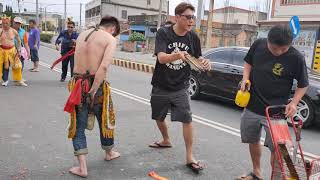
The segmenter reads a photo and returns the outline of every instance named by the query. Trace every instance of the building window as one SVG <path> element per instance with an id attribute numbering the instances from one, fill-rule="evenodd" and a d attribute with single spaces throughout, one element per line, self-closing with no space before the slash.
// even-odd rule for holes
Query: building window
<path id="1" fill-rule="evenodd" d="M 86 10 L 85 15 L 86 18 L 89 18 L 89 10 Z"/>
<path id="2" fill-rule="evenodd" d="M 94 17 L 95 15 L 95 8 L 92 8 L 91 11 L 91 17 Z"/>
<path id="3" fill-rule="evenodd" d="M 96 16 L 100 15 L 100 6 L 97 6 L 96 9 Z"/>
<path id="4" fill-rule="evenodd" d="M 281 5 L 300 5 L 315 4 L 320 4 L 320 0 L 281 0 Z"/>
<path id="5" fill-rule="evenodd" d="M 151 4 L 151 0 L 147 0 L 147 5 L 150 5 Z"/>
<path id="6" fill-rule="evenodd" d="M 126 10 L 122 10 L 122 17 L 121 15 L 122 19 L 127 19 L 127 11 Z"/>

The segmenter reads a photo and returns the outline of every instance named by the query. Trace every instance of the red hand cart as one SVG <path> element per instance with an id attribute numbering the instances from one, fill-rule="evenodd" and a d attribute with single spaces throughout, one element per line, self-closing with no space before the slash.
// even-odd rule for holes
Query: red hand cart
<path id="1" fill-rule="evenodd" d="M 276 106 L 270 106 L 266 108 L 266 115 L 269 128 L 274 147 L 275 156 L 272 162 L 272 169 L 271 180 L 320 180 L 320 157 L 306 159 L 300 143 L 301 135 L 302 121 L 297 122 L 292 118 L 290 119 L 293 126 L 293 133 L 290 132 L 284 112 L 285 112 L 286 105 L 278 105 Z M 293 142 L 293 136 L 296 139 Z"/>

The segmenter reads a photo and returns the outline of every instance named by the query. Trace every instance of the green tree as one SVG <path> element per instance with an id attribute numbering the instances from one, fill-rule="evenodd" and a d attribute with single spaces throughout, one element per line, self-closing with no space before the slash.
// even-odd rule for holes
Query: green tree
<path id="1" fill-rule="evenodd" d="M 136 41 L 145 41 L 145 37 L 142 33 L 134 32 L 129 36 L 129 41 L 133 41 L 131 42 Z"/>
<path id="2" fill-rule="evenodd" d="M 8 6 L 6 6 L 6 10 L 2 13 L 6 15 L 6 16 L 10 16 L 12 20 L 13 18 L 13 16 L 12 7 Z"/>

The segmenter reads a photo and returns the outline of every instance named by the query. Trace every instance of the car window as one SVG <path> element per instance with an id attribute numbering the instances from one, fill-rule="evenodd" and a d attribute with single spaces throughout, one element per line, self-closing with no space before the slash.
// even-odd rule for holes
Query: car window
<path id="1" fill-rule="evenodd" d="M 225 50 L 221 51 L 217 51 L 210 54 L 205 57 L 205 58 L 210 59 L 211 62 L 215 62 L 231 64 L 232 62 L 232 51 L 230 50 Z"/>
<path id="2" fill-rule="evenodd" d="M 232 64 L 239 66 L 243 66 L 244 64 L 244 59 L 246 55 L 246 52 L 242 51 L 234 51 L 233 54 L 233 62 Z"/>

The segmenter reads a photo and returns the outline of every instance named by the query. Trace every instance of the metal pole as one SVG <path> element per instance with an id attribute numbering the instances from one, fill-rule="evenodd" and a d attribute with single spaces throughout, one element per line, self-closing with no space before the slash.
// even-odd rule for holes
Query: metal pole
<path id="1" fill-rule="evenodd" d="M 81 13 L 82 15 L 81 11 L 82 13 L 82 3 L 80 3 L 80 17 L 79 30 L 81 30 L 82 24 L 82 18 Z"/>
<path id="2" fill-rule="evenodd" d="M 39 5 L 38 0 L 36 0 L 36 22 L 38 26 L 39 24 Z"/>
<path id="3" fill-rule="evenodd" d="M 203 9 L 202 10 L 203 6 L 203 0 L 198 0 L 197 16 L 196 23 L 196 27 L 195 31 L 198 33 L 200 33 L 201 19 L 203 17 L 201 17 Z"/>
<path id="4" fill-rule="evenodd" d="M 65 28 L 66 21 L 67 17 L 66 6 L 66 0 L 64 0 L 64 13 L 63 26 L 63 31 Z"/>
<path id="5" fill-rule="evenodd" d="M 273 0 L 269 0 L 269 3 L 271 3 L 267 5 L 269 5 L 268 17 L 268 21 L 269 19 L 270 21 L 272 14 Z"/>
<path id="6" fill-rule="evenodd" d="M 162 14 L 162 0 L 160 0 L 159 9 L 159 14 L 158 18 L 157 29 L 159 29 L 161 25 L 162 17 L 161 18 Z"/>
<path id="7" fill-rule="evenodd" d="M 206 48 L 211 48 L 211 44 L 212 28 L 213 15 L 214 5 L 214 0 L 210 0 L 209 11 L 207 23 L 207 32 L 206 37 L 207 35 L 206 40 Z"/>
<path id="8" fill-rule="evenodd" d="M 47 31 L 47 21 L 46 17 L 47 13 L 47 7 L 45 7 L 45 31 Z"/>
<path id="9" fill-rule="evenodd" d="M 20 12 L 20 0 L 16 0 L 18 1 L 18 15 L 20 16 L 21 15 Z"/>

